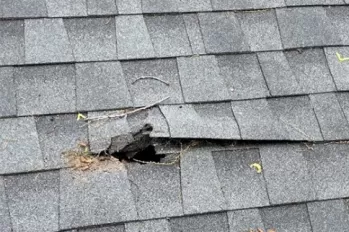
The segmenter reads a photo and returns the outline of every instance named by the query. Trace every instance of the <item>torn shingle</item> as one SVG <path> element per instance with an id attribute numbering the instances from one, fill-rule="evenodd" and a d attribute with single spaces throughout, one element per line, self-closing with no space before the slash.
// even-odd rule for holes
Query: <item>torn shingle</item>
<path id="1" fill-rule="evenodd" d="M 168 57 L 188 55 L 192 54 L 189 41 L 184 22 L 182 15 L 162 15 L 160 16 L 146 16 L 144 17 L 147 28 L 155 50 L 156 55 L 160 57 Z M 163 4 L 163 1 L 160 2 Z"/>
<path id="2" fill-rule="evenodd" d="M 199 13 L 198 15 L 200 23 L 205 45 L 206 51 L 209 53 L 219 53 L 236 52 L 249 51 L 250 49 L 248 43 L 242 30 L 240 24 L 238 20 L 233 12 L 226 12 L 222 13 Z"/>
<path id="3" fill-rule="evenodd" d="M 182 57 L 177 59 L 182 88 L 184 97 L 186 102 L 200 102 L 217 101 L 226 100 L 230 99 L 230 94 L 225 82 L 224 77 L 220 75 L 220 73 L 217 60 L 215 56 L 199 56 L 197 57 Z"/>
<path id="4" fill-rule="evenodd" d="M 169 221 L 166 219 L 161 219 L 159 220 L 154 220 L 138 222 L 129 223 L 125 224 L 125 232 L 171 232 Z"/>
<path id="5" fill-rule="evenodd" d="M 13 230 L 14 232 L 47 231 L 58 231 L 59 209 L 59 171 L 50 171 L 52 172 L 47 172 L 10 176 L 4 178 L 8 198 L 8 202 L 12 221 Z"/>
<path id="6" fill-rule="evenodd" d="M 54 0 L 46 0 L 46 3 L 48 11 L 48 16 L 51 17 L 63 17 L 82 16 L 87 16 L 86 0 L 62 0 L 58 1 Z"/>
<path id="7" fill-rule="evenodd" d="M 197 232 L 227 232 L 229 228 L 228 227 L 228 223 L 226 213 L 219 213 L 215 214 L 210 214 L 177 218 L 170 219 L 171 229 L 172 232 L 180 232 L 184 231 Z"/>
<path id="8" fill-rule="evenodd" d="M 117 8 L 115 0 L 86 0 L 87 2 L 87 6 L 88 14 L 91 15 L 104 15 L 117 14 Z"/>
<path id="9" fill-rule="evenodd" d="M 0 131 L 2 132 L 0 135 L 0 147 L 1 151 L 0 162 L 0 174 L 14 173 L 19 172 L 31 171 L 43 169 L 44 165 L 40 148 L 38 136 L 36 130 L 34 118 L 30 117 L 22 117 L 22 118 L 0 119 Z"/>
<path id="10" fill-rule="evenodd" d="M 348 204 L 346 200 L 331 200 L 333 201 L 312 202 L 307 204 L 308 208 L 313 231 L 319 232 L 338 231 L 345 231 L 349 227 Z"/>
<path id="11" fill-rule="evenodd" d="M 114 226 L 100 227 L 96 227 L 88 229 L 80 229 L 77 231 L 75 232 L 125 232 L 125 226 L 123 225 L 117 225 L 119 226 Z"/>
<path id="12" fill-rule="evenodd" d="M 151 39 L 146 26 L 142 15 L 138 15 L 136 16 L 120 16 L 116 17 L 116 32 L 118 55 L 119 59 L 145 58 L 150 57 L 155 57 L 155 53 Z"/>
<path id="13" fill-rule="evenodd" d="M 169 105 L 159 106 L 165 116 L 169 124 L 171 137 L 176 138 L 196 138 L 219 139 L 240 139 L 239 129 L 234 117 L 229 103 L 217 103 L 213 104 L 203 104 Z"/>
<path id="14" fill-rule="evenodd" d="M 1 98 L 0 105 L 0 117 L 5 116 L 15 116 L 17 112 L 16 101 L 16 93 L 14 90 L 16 89 L 15 82 L 13 76 L 13 68 L 11 67 L 1 67 L 0 70 L 0 100 Z"/>
<path id="15" fill-rule="evenodd" d="M 342 91 L 345 90 L 349 90 L 349 78 L 347 78 L 347 74 L 349 73 L 349 62 L 341 62 L 340 59 L 344 59 L 348 57 L 349 57 L 349 48 L 347 47 L 326 47 L 328 48 L 324 48 L 329 67 L 334 80 L 336 86 L 338 90 Z"/>
<path id="16" fill-rule="evenodd" d="M 94 63 L 82 63 L 76 64 L 76 78 L 77 110 L 81 111 L 123 108 L 133 106 L 132 100 L 129 92 L 120 62 L 96 62 Z"/>
<path id="17" fill-rule="evenodd" d="M 57 18 L 55 19 L 31 19 L 25 20 L 25 59 L 26 63 L 42 63 L 65 62 L 69 62 L 74 61 L 74 58 L 71 45 L 65 28 L 62 19 Z"/>
<path id="18" fill-rule="evenodd" d="M 231 99 L 236 100 L 242 99 L 263 98 L 269 96 L 269 92 L 258 62 L 257 56 L 253 54 L 246 54 L 242 55 L 231 55 L 217 56 L 218 65 L 220 69 L 220 75 L 224 78 L 224 82 L 228 89 Z M 221 92 L 221 88 L 219 92 Z"/>
<path id="19" fill-rule="evenodd" d="M 11 21 L 7 21 L 0 21 L 0 51 L 1 49 L 0 56 L 0 65 L 19 64 L 24 64 L 25 49 L 24 32 L 24 20 Z"/>
<path id="20" fill-rule="evenodd" d="M 347 120 L 343 112 L 335 94 L 333 93 L 329 93 L 325 94 L 320 94 L 310 95 L 310 98 L 314 107 L 315 112 L 320 125 L 323 136 L 325 140 L 345 140 L 349 139 L 349 125 Z"/>
<path id="21" fill-rule="evenodd" d="M 274 1 L 266 0 L 255 1 L 253 0 L 233 0 L 235 1 L 227 0 L 212 0 L 213 9 L 216 10 L 233 10 L 238 9 L 242 10 L 251 9 L 257 9 L 272 8 L 285 6 L 285 4 L 284 0 L 272 0 Z"/>
<path id="22" fill-rule="evenodd" d="M 197 14 L 184 14 L 183 16 L 187 32 L 190 42 L 191 47 L 193 54 L 205 54 L 205 48 L 201 31 Z"/>
<path id="23" fill-rule="evenodd" d="M 182 190 L 184 213 L 187 214 L 191 214 L 215 211 L 221 211 L 226 209 L 226 203 L 221 188 L 212 156 L 210 148 L 197 148 L 189 148 L 182 156 L 180 160 L 181 172 L 181 178 Z"/>
<path id="24" fill-rule="evenodd" d="M 252 12 L 239 13 L 237 15 L 240 21 L 242 29 L 248 41 L 252 51 L 257 51 L 278 50 L 282 49 L 282 45 L 278 27 L 275 11 L 273 9 L 268 11 Z"/>
<path id="25" fill-rule="evenodd" d="M 117 58 L 116 38 L 115 23 L 115 18 L 80 18 L 78 19 L 65 19 L 64 24 L 66 27 L 73 50 L 76 61 L 92 61 L 113 60 Z"/>
<path id="26" fill-rule="evenodd" d="M 132 163 L 127 165 L 127 170 L 129 179 L 139 218 L 142 219 L 147 219 L 165 217 L 179 216 L 183 215 L 181 195 L 180 176 L 179 169 L 176 165 L 168 166 L 154 165 L 150 164 L 146 165 Z"/>
<path id="27" fill-rule="evenodd" d="M 258 149 L 239 149 L 235 150 L 219 151 L 213 153 L 213 157 L 218 176 L 222 189 L 224 195 L 228 205 L 228 209 L 238 209 L 245 208 L 260 207 L 269 205 L 269 201 L 267 193 L 266 184 L 263 176 L 254 169 L 249 166 L 252 164 L 257 163 L 261 164 L 261 162 Z"/>
<path id="28" fill-rule="evenodd" d="M 141 14 L 142 12 L 142 0 L 116 0 L 117 7 L 118 9 L 118 13 L 121 14 Z"/>
<path id="29" fill-rule="evenodd" d="M 87 143 L 87 127 L 81 122 L 76 122 L 76 115 L 58 115 L 56 116 L 41 116 L 36 119 L 36 125 L 38 132 L 39 140 L 44 161 L 45 168 L 60 168 L 66 166 L 64 162 L 66 157 L 65 158 L 63 152 L 75 151 L 83 148 L 79 147 L 79 143 Z"/>
<path id="30" fill-rule="evenodd" d="M 302 89 L 297 78 L 294 74 L 292 70 L 284 53 L 282 52 L 264 52 L 262 53 L 258 53 L 258 59 L 260 63 L 263 74 L 267 83 L 269 89 L 272 96 L 280 96 L 289 95 L 300 94 Z"/>
<path id="31" fill-rule="evenodd" d="M 265 227 L 267 230 L 272 229 L 282 232 L 283 231 L 293 231 L 310 232 L 312 231 L 306 205 L 304 203 L 299 205 L 289 205 L 270 208 L 263 208 L 260 210 Z"/>
<path id="32" fill-rule="evenodd" d="M 27 0 L 1 0 L 0 5 L 1 5 L 0 12 L 0 18 L 14 18 L 18 17 L 22 18 L 27 17 L 46 17 L 47 15 L 46 3 L 45 0 L 37 0 L 28 2 Z"/>
<path id="33" fill-rule="evenodd" d="M 74 65 L 46 65 L 44 66 L 29 66 L 16 68 L 14 75 L 17 87 L 17 94 L 18 114 L 21 115 L 46 114 L 54 113 L 75 112 L 76 99 L 75 92 L 75 69 Z"/>
<path id="34" fill-rule="evenodd" d="M 4 180 L 3 182 L 3 177 L 0 177 L 0 228 L 1 228 L 3 232 L 10 232 L 12 231 L 11 224 L 10 214 L 9 212 L 7 199 L 5 191 Z"/>
<path id="35" fill-rule="evenodd" d="M 263 171 L 267 184 L 268 194 L 272 205 L 273 204 L 281 204 L 316 200 L 316 194 L 313 188 L 311 176 L 309 174 L 309 168 L 307 164 L 307 161 L 303 155 L 302 149 L 308 149 L 304 146 L 294 145 L 269 145 L 260 147 L 260 152 L 263 165 Z"/>
<path id="36" fill-rule="evenodd" d="M 60 229 L 67 229 L 69 228 L 120 222 L 137 219 L 137 214 L 134 200 L 131 193 L 131 188 L 124 165 L 116 160 L 103 162 L 97 170 L 89 170 L 84 172 L 80 172 L 68 169 L 61 169 L 61 173 L 60 191 L 61 195 L 60 199 Z"/>
<path id="37" fill-rule="evenodd" d="M 230 230 L 230 232 L 245 231 L 258 231 L 259 228 L 262 231 L 264 231 L 264 226 L 260 213 L 258 209 L 247 209 L 249 210 L 245 210 L 233 211 L 228 212 L 227 211 Z"/>

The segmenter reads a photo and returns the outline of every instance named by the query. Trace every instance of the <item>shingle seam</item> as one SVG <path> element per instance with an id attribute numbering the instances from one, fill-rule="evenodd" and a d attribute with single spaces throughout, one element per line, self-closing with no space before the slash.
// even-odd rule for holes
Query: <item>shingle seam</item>
<path id="1" fill-rule="evenodd" d="M 264 174 L 264 170 L 263 169 L 264 169 L 263 162 L 260 150 L 258 147 L 258 154 L 260 161 L 263 172 L 262 170 L 262 173 L 261 173 L 265 183 L 264 187 L 265 185 L 266 194 L 268 199 L 269 205 L 273 205 L 272 204 L 269 192 L 268 183 L 268 182 Z"/>
<path id="2" fill-rule="evenodd" d="M 258 64 L 258 66 L 262 74 L 264 82 L 269 94 L 269 96 L 272 96 L 272 94 L 267 81 L 266 76 L 263 70 L 260 60 L 258 55 L 256 54 L 255 56 L 257 60 Z"/>
<path id="3" fill-rule="evenodd" d="M 328 57 L 325 52 L 324 49 L 325 47 L 321 49 L 324 56 L 325 57 L 326 67 L 328 69 L 332 79 L 332 83 L 333 82 L 337 92 L 338 91 L 339 91 L 338 87 L 335 81 L 334 76 L 329 64 Z"/>
<path id="4" fill-rule="evenodd" d="M 57 222 L 59 230 L 61 227 L 61 173 L 59 169 L 58 174 L 59 181 L 58 184 L 58 222 Z"/>
<path id="5" fill-rule="evenodd" d="M 46 169 L 47 165 L 45 161 L 44 153 L 42 149 L 42 145 L 39 138 L 38 139 L 39 147 L 40 147 L 41 157 L 43 165 L 43 169 Z M 32 116 L 33 119 L 35 124 L 35 128 L 36 132 L 35 130 L 37 137 L 40 137 L 39 136 L 38 131 L 37 118 L 34 116 Z"/>
<path id="6" fill-rule="evenodd" d="M 181 161 L 179 159 L 179 177 L 180 193 L 181 202 L 182 212 L 183 216 L 185 214 L 184 210 L 185 212 L 184 208 L 185 209 L 184 203 L 183 188 L 182 180 L 182 176 Z"/>
<path id="7" fill-rule="evenodd" d="M 237 116 L 236 118 L 235 113 L 233 109 L 232 102 L 231 100 L 229 106 L 230 104 L 230 107 L 231 111 L 235 122 L 236 122 L 239 133 L 240 138 L 242 141 L 242 132 L 239 124 L 237 120 Z"/>
<path id="8" fill-rule="evenodd" d="M 13 224 L 11 212 L 9 204 L 9 196 L 7 190 L 6 182 L 4 178 L 3 179 L 3 185 L 4 189 L 5 199 L 6 202 L 5 202 L 8 212 L 8 214 L 10 222 L 11 232 L 13 229 Z M 4 174 L 3 177 L 5 177 Z"/>
<path id="9" fill-rule="evenodd" d="M 345 113 L 343 108 L 338 99 L 337 93 L 339 92 L 335 93 L 336 100 L 340 108 L 341 112 L 348 124 L 349 126 L 349 119 Z"/>
<path id="10" fill-rule="evenodd" d="M 305 205 L 306 206 L 307 214 L 310 226 L 312 232 L 315 232 L 317 231 L 314 231 L 313 226 L 313 225 L 310 214 L 308 204 L 307 202 Z"/>

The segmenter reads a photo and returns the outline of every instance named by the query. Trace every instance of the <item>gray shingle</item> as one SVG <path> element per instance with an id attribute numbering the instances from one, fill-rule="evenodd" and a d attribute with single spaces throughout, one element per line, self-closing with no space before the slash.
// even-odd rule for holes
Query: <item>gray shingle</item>
<path id="1" fill-rule="evenodd" d="M 183 100 L 176 60 L 174 59 L 161 59 L 157 60 L 135 61 L 123 62 L 122 66 L 128 86 L 132 95 L 134 103 L 137 106 L 149 105 L 162 99 L 169 97 L 169 99 L 163 102 L 168 104 L 179 103 L 183 103 Z"/>
<path id="2" fill-rule="evenodd" d="M 59 172 L 55 171 L 48 172 L 10 176 L 4 177 L 10 212 L 12 220 L 13 232 L 58 231 L 58 224 L 59 192 Z"/>
<path id="3" fill-rule="evenodd" d="M 322 49 L 308 49 L 300 53 L 297 51 L 290 51 L 285 53 L 292 71 L 298 80 L 299 85 L 303 92 L 308 93 L 325 92 L 330 91 L 334 91 L 335 87 L 332 76 L 329 70 L 327 63 L 326 58 Z"/>
<path id="4" fill-rule="evenodd" d="M 324 49 L 331 73 L 333 77 L 336 86 L 338 90 L 349 90 L 349 78 L 347 78 L 347 74 L 349 71 L 349 62 L 341 62 L 337 56 L 338 55 L 343 59 L 347 58 L 349 55 L 349 47 L 338 47 L 330 48 L 332 47 L 328 47 Z"/>
<path id="5" fill-rule="evenodd" d="M 142 0 L 116 0 L 116 2 L 119 14 L 141 14 L 142 12 Z"/>
<path id="6" fill-rule="evenodd" d="M 142 15 L 138 15 L 134 16 L 116 16 L 116 30 L 117 46 L 119 59 L 145 58 L 150 57 L 155 57 L 155 53 L 151 39 L 146 26 Z"/>
<path id="7" fill-rule="evenodd" d="M 269 92 L 264 78 L 259 65 L 257 57 L 255 54 L 246 54 L 242 55 L 231 55 L 217 56 L 218 65 L 220 69 L 220 75 L 224 78 L 224 82 L 229 90 L 229 94 L 233 100 L 244 99 L 259 98 L 263 98 L 269 96 Z M 214 91 L 220 92 L 221 89 L 213 88 Z M 217 81 L 209 77 L 211 83 Z"/>
<path id="8" fill-rule="evenodd" d="M 291 48 L 302 47 L 317 46 L 330 45 L 341 44 L 341 40 L 326 14 L 325 8 L 319 7 L 305 7 L 303 8 L 298 8 L 278 9 L 276 10 L 282 39 L 284 48 Z"/>
<path id="9" fill-rule="evenodd" d="M 204 44 L 200 26 L 197 14 L 184 14 L 183 17 L 185 24 L 190 43 L 193 55 L 194 54 L 204 54 L 205 52 L 205 46 Z"/>
<path id="10" fill-rule="evenodd" d="M 59 168 L 65 166 L 64 161 L 64 155 L 61 153 L 79 149 L 78 143 L 82 142 L 87 143 L 87 128 L 83 122 L 76 122 L 76 115 L 58 115 L 56 116 L 43 116 L 36 118 L 36 125 L 38 132 L 39 140 L 44 161 L 45 168 Z"/>
<path id="11" fill-rule="evenodd" d="M 235 1 L 227 0 L 212 0 L 212 3 L 214 10 L 223 10 L 244 9 L 249 9 L 272 8 L 285 6 L 285 4 L 284 0 L 272 0 L 274 1 L 264 0 L 257 1 L 251 0 L 233 0 Z"/>
<path id="12" fill-rule="evenodd" d="M 87 0 L 87 6 L 88 14 L 91 15 L 100 15 L 117 14 L 117 10 L 116 1 L 114 0 Z"/>
<path id="13" fill-rule="evenodd" d="M 83 111 L 84 110 L 99 110 L 104 109 L 125 108 L 133 105 L 132 101 L 122 69 L 120 62 L 100 62 L 96 63 L 88 63 L 76 64 L 76 80 L 77 110 Z"/>
<path id="14" fill-rule="evenodd" d="M 322 134 L 316 117 L 312 106 L 310 100 L 308 96 L 298 96 L 300 97 L 284 98 L 277 98 L 269 99 L 268 102 L 273 115 L 275 117 L 279 120 L 279 123 L 285 131 L 281 134 L 285 134 L 288 140 L 300 140 L 315 141 L 319 141 L 323 140 Z"/>
<path id="15" fill-rule="evenodd" d="M 190 55 L 192 54 L 188 37 L 186 30 L 184 21 L 182 15 L 163 15 L 159 16 L 145 16 L 144 18 L 157 56 L 164 57 L 170 56 L 171 57 L 175 56 Z M 163 1 L 160 2 L 163 4 Z"/>
<path id="16" fill-rule="evenodd" d="M 180 0 L 178 6 L 178 11 L 183 12 L 192 12 L 207 11 L 211 11 L 212 9 L 211 0 Z"/>
<path id="17" fill-rule="evenodd" d="M 62 19 L 58 18 L 54 19 L 45 19 L 25 20 L 25 59 L 26 63 L 39 63 L 62 62 L 70 62 L 74 60 L 74 58 L 70 42 Z"/>
<path id="18" fill-rule="evenodd" d="M 261 68 L 271 94 L 273 96 L 280 96 L 296 94 L 301 94 L 301 88 L 299 82 L 297 78 L 292 71 L 292 70 L 284 53 L 282 52 L 265 52 L 261 53 L 257 53 Z"/>
<path id="19" fill-rule="evenodd" d="M 141 0 L 142 2 L 142 7 L 143 13 L 150 13 L 169 12 L 178 12 L 178 5 L 180 4 L 180 0 Z"/>
<path id="20" fill-rule="evenodd" d="M 60 17 L 83 16 L 87 16 L 87 11 L 86 0 L 62 0 L 58 1 L 54 0 L 46 0 L 46 3 L 49 17 Z"/>
<path id="21" fill-rule="evenodd" d="M 227 218 L 226 213 L 218 213 L 216 214 L 210 214 L 195 216 L 191 216 L 179 218 L 174 218 L 170 220 L 171 226 L 171 231 L 174 232 L 181 232 L 185 231 L 196 232 L 226 232 L 229 230 L 228 226 L 228 222 Z"/>
<path id="22" fill-rule="evenodd" d="M 21 115 L 44 114 L 70 112 L 74 112 L 76 107 L 75 84 L 75 69 L 74 65 L 46 65 L 44 66 L 31 66 L 16 68 L 14 75 L 17 87 L 17 94 L 18 114 Z"/>
<path id="23" fill-rule="evenodd" d="M 312 180 L 308 168 L 307 161 L 303 155 L 301 150 L 301 146 L 297 145 L 267 145 L 260 147 L 260 152 L 263 165 L 263 172 L 267 183 L 268 195 L 269 195 L 271 204 L 281 204 L 306 201 L 311 201 L 316 199 L 316 194 L 312 185 Z"/>
<path id="24" fill-rule="evenodd" d="M 11 225 L 10 212 L 9 214 L 8 204 L 6 196 L 4 183 L 3 178 L 4 177 L 0 177 L 0 228 L 1 228 L 3 232 L 11 232 L 12 230 Z"/>
<path id="25" fill-rule="evenodd" d="M 111 143 L 111 138 L 116 136 L 129 133 L 129 126 L 126 118 L 115 118 L 93 122 L 88 125 L 89 133 L 89 143 L 91 152 L 98 153 L 108 148 Z M 89 112 L 88 115 L 89 118 L 101 116 L 110 114 L 121 113 L 117 111 L 102 111 L 98 112 Z"/>
<path id="26" fill-rule="evenodd" d="M 202 148 L 191 148 L 183 154 L 180 161 L 181 165 L 181 181 L 184 212 L 186 214 L 191 214 L 215 211 L 221 211 L 226 209 L 226 203 L 221 188 L 210 149 L 204 147 Z"/>
<path id="27" fill-rule="evenodd" d="M 304 149 L 303 153 L 307 159 L 309 167 L 310 174 L 313 180 L 313 185 L 315 189 L 317 195 L 317 199 L 331 199 L 335 198 L 348 197 L 349 187 L 349 175 L 347 171 L 347 168 L 349 164 L 349 146 L 345 144 L 315 144 L 312 149 Z"/>
<path id="28" fill-rule="evenodd" d="M 0 100 L 1 98 L 0 105 L 0 117 L 5 116 L 12 116 L 16 115 L 17 108 L 16 105 L 16 92 L 13 90 L 16 89 L 15 82 L 13 76 L 13 68 L 11 67 L 4 67 L 0 68 Z"/>
<path id="29" fill-rule="evenodd" d="M 320 94 L 310 95 L 310 98 L 312 101 L 316 115 L 320 125 L 323 136 L 325 140 L 345 140 L 349 138 L 349 125 L 346 118 L 336 97 L 335 93 L 328 93 L 326 94 Z"/>
<path id="30" fill-rule="evenodd" d="M 24 39 L 24 22 L 21 20 L 9 20 L 5 21 L 0 21 L 0 51 L 1 49 L 0 58 L 0 65 L 19 64 L 24 63 L 25 44 Z"/>
<path id="31" fill-rule="evenodd" d="M 220 181 L 223 193 L 228 204 L 228 209 L 236 209 L 258 207 L 269 205 L 269 201 L 266 187 L 266 183 L 262 174 L 255 172 L 257 171 L 249 166 L 252 164 L 257 163 L 261 164 L 259 149 L 238 149 L 240 150 L 221 151 L 213 152 L 213 157 L 218 176 Z"/>
<path id="32" fill-rule="evenodd" d="M 0 131 L 2 132 L 0 135 L 1 154 L 0 159 L 0 174 L 20 172 L 36 170 L 42 169 L 44 165 L 40 148 L 39 143 L 38 136 L 36 130 L 34 118 L 28 117 L 24 117 L 20 118 L 12 118 L 4 119 L 0 120 Z"/>
<path id="33" fill-rule="evenodd" d="M 194 56 L 192 57 L 182 57 L 177 59 L 178 63 L 178 66 L 185 102 L 200 102 L 217 101 L 230 99 L 230 94 L 225 83 L 224 77 L 220 75 L 217 59 L 213 56 Z"/>
<path id="34" fill-rule="evenodd" d="M 242 29 L 249 43 L 250 47 L 252 51 L 257 51 L 278 50 L 282 49 L 282 45 L 277 22 L 276 15 L 274 10 L 270 10 L 268 11 L 252 12 L 248 12 L 240 13 L 237 15 L 240 21 Z"/>
<path id="35" fill-rule="evenodd" d="M 102 162 L 97 170 L 88 170 L 83 172 L 69 169 L 62 169 L 61 174 L 60 191 L 61 195 L 60 199 L 60 229 L 66 229 L 74 227 L 86 226 L 128 221 L 137 219 L 136 207 L 132 196 L 126 170 L 123 164 L 115 160 Z"/>
<path id="36" fill-rule="evenodd" d="M 249 51 L 250 49 L 244 34 L 241 28 L 240 24 L 238 20 L 233 12 L 226 12 L 222 13 L 198 13 L 200 23 L 205 45 L 206 51 L 209 53 L 219 53 L 234 52 Z"/>
<path id="37" fill-rule="evenodd" d="M 303 204 L 299 205 L 294 205 L 284 206 L 269 208 L 265 208 L 261 209 L 261 213 L 264 224 L 266 229 L 273 229 L 279 232 L 287 232 L 291 231 L 306 232 L 310 232 L 312 231 L 308 214 L 306 205 Z"/>
<path id="38" fill-rule="evenodd" d="M 177 105 L 166 105 L 159 107 L 165 116 L 169 124 L 171 137 L 178 138 L 197 138 L 220 139 L 240 139 L 239 129 L 234 117 L 229 103 L 215 103 L 217 104 Z"/>
<path id="39" fill-rule="evenodd" d="M 349 119 L 349 92 L 338 92 L 337 94 L 336 92 L 337 98 L 337 99 L 343 111 L 346 118 Z"/>
<path id="40" fill-rule="evenodd" d="M 29 1 L 23 0 L 1 0 L 0 3 L 1 7 L 0 12 L 0 18 L 14 18 L 18 17 L 22 18 L 27 17 L 43 17 L 47 16 L 47 13 L 46 4 L 45 0 L 36 0 L 28 2 Z"/>
<path id="41" fill-rule="evenodd" d="M 121 225 L 117 226 L 113 226 L 103 227 L 99 227 L 87 229 L 80 229 L 76 232 L 125 232 L 125 228 L 124 225 Z"/>
<path id="42" fill-rule="evenodd" d="M 305 1 L 301 0 L 285 0 L 285 1 L 288 6 L 292 6 L 309 5 L 330 5 L 343 4 L 343 0 L 309 0 Z"/>
<path id="43" fill-rule="evenodd" d="M 171 232 L 169 221 L 165 219 L 161 219 L 159 220 L 153 220 L 149 221 L 137 222 L 125 224 L 125 228 L 126 228 L 125 232 Z"/>
<path id="44" fill-rule="evenodd" d="M 317 232 L 340 231 L 345 231 L 349 227 L 348 206 L 346 200 L 333 200 L 331 201 L 314 202 L 306 204 L 308 205 L 309 214 L 313 230 Z"/>
<path id="45" fill-rule="evenodd" d="M 349 45 L 349 28 L 348 30 L 349 24 L 349 15 L 347 6 L 343 7 L 329 7 L 325 8 L 327 17 L 328 17 L 332 25 L 335 36 L 337 36 L 341 41 L 340 45 L 341 44 L 345 45 Z M 326 1 L 331 1 L 332 3 L 332 0 L 328 0 Z M 349 4 L 349 2 L 346 3 Z"/>
<path id="46" fill-rule="evenodd" d="M 151 164 L 145 165 L 133 163 L 127 165 L 128 175 L 138 214 L 140 219 L 147 219 L 164 217 L 179 216 L 183 215 L 181 195 L 180 176 L 179 169 L 176 165 L 168 166 L 153 165 Z"/>
<path id="47" fill-rule="evenodd" d="M 232 211 L 228 212 L 227 211 L 230 230 L 230 232 L 251 231 L 258 231 L 259 228 L 260 229 L 264 232 L 264 226 L 260 213 L 258 209 L 248 209 L 250 210 L 246 210 Z"/>
<path id="48" fill-rule="evenodd" d="M 117 58 L 116 39 L 115 22 L 114 18 L 83 18 L 79 19 L 65 19 L 64 23 L 67 29 L 68 35 L 73 48 L 75 59 L 78 61 L 92 61 L 111 60 Z"/>

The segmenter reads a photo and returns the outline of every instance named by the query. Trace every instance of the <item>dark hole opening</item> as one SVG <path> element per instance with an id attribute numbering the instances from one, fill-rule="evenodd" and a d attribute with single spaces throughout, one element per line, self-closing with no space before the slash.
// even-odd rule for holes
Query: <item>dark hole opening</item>
<path id="1" fill-rule="evenodd" d="M 166 156 L 162 154 L 157 154 L 155 149 L 154 145 L 150 145 L 139 151 L 131 158 L 128 157 L 127 154 L 128 153 L 118 152 L 111 155 L 117 158 L 121 161 L 134 162 L 140 162 L 138 161 L 145 162 L 153 162 L 160 163 L 162 158 L 163 158 Z"/>

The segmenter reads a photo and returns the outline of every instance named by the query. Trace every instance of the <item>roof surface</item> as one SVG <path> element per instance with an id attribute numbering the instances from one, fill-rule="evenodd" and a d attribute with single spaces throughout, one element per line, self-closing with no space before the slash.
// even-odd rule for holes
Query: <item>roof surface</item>
<path id="1" fill-rule="evenodd" d="M 349 227 L 349 78 L 349 0 L 79 0 L 0 0 L 0 232 L 12 232 L 68 231 L 75 232 L 251 232 L 313 232 L 346 231 Z M 111 145 L 111 138 L 136 131 L 147 123 L 153 125 L 152 137 L 174 140 L 226 140 L 236 142 L 228 146 L 217 143 L 196 145 L 180 151 L 180 162 L 170 165 L 118 161 L 114 159 L 100 162 L 97 167 L 84 170 L 73 168 L 62 153 L 74 150 L 80 144 L 88 144 L 90 151 L 97 153 Z M 137 107 L 145 107 L 136 114 L 88 123 L 76 118 L 79 113 L 89 118 L 104 116 L 110 113 L 126 113 Z"/>

